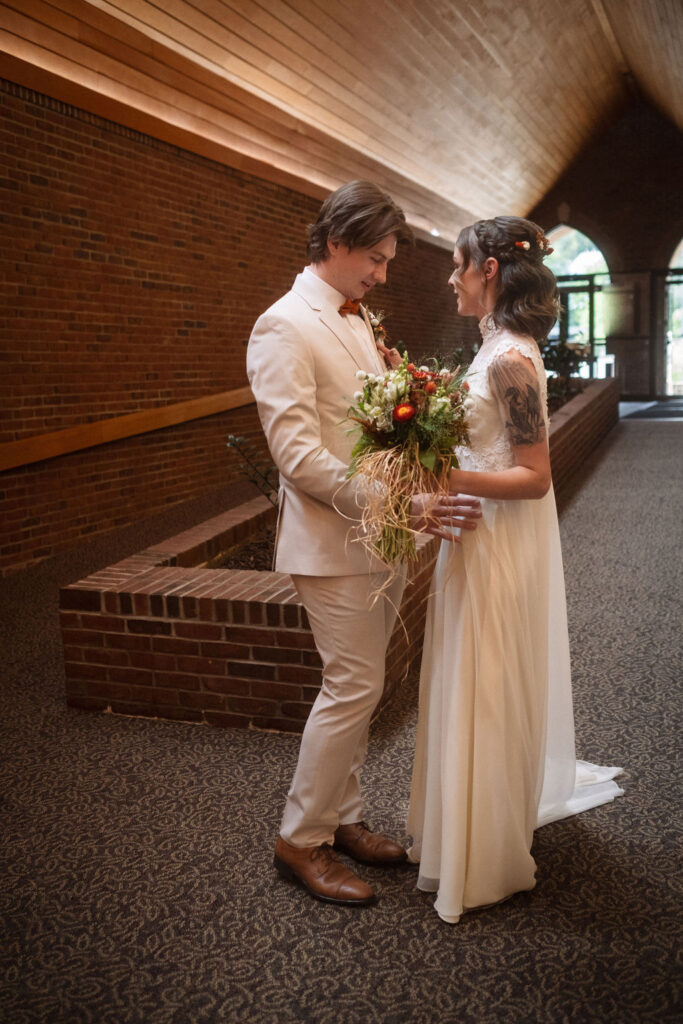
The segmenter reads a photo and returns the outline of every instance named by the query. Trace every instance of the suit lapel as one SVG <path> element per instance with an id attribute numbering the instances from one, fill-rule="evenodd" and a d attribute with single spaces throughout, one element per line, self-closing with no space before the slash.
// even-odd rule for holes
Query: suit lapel
<path id="1" fill-rule="evenodd" d="M 337 310 L 321 303 L 320 297 L 314 288 L 309 287 L 309 281 L 305 275 L 299 273 L 291 289 L 296 293 L 301 296 L 312 309 L 318 313 L 320 322 L 331 332 L 359 368 L 364 371 L 368 370 L 369 354 L 364 348 L 352 329 L 346 329 L 344 319 L 339 314 Z M 363 311 L 366 324 L 367 320 L 365 312 Z M 373 371 L 378 368 L 372 367 Z"/>
<path id="2" fill-rule="evenodd" d="M 343 318 L 336 312 L 325 310 L 319 314 L 320 322 L 332 332 L 361 370 L 368 370 L 368 353 L 364 349 L 352 330 L 346 330 Z"/>

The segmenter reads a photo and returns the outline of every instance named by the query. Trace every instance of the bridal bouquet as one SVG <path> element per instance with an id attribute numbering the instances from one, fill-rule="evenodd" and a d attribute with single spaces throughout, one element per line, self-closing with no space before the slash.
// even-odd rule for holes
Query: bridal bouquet
<path id="1" fill-rule="evenodd" d="M 453 447 L 468 444 L 466 413 L 472 403 L 467 394 L 469 387 L 460 368 L 453 372 L 429 370 L 426 366 L 416 367 L 405 355 L 401 365 L 380 375 L 359 371 L 356 375 L 362 383 L 362 390 L 356 392 L 348 416 L 360 433 L 354 446 L 348 477 L 361 475 L 368 480 L 368 504 L 363 508 L 362 525 L 375 554 L 387 564 L 412 561 L 416 558 L 414 532 L 410 528 L 411 499 L 414 494 L 427 492 L 448 493 L 448 470 L 459 467 Z"/>

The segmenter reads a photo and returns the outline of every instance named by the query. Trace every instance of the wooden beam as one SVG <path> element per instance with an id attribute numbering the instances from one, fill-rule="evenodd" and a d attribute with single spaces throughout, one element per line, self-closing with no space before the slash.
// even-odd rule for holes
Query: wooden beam
<path id="1" fill-rule="evenodd" d="M 4 471 L 102 444 L 153 431 L 252 404 L 254 400 L 250 387 L 236 389 L 126 415 L 82 424 L 63 430 L 34 436 L 0 445 L 0 471 Z"/>

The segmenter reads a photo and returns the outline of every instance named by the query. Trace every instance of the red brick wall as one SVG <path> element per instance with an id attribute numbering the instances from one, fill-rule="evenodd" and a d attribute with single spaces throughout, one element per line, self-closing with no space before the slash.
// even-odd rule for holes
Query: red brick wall
<path id="1" fill-rule="evenodd" d="M 549 439 L 553 484 L 557 505 L 561 509 L 572 492 L 576 477 L 590 455 L 600 442 L 619 421 L 619 382 L 615 379 L 591 381 L 580 395 L 576 396 L 557 411 L 553 416 L 550 424 Z"/>
<path id="2" fill-rule="evenodd" d="M 42 559 L 77 543 L 79 539 L 141 520 L 173 504 L 224 488 L 237 474 L 226 441 L 228 433 L 261 436 L 255 406 L 237 410 L 81 451 L 0 474 L 0 573 Z"/>
<path id="3" fill-rule="evenodd" d="M 667 267 L 677 245 L 683 236 L 683 198 L 681 192 L 681 168 L 683 164 L 683 135 L 674 124 L 645 102 L 634 102 L 617 117 L 607 130 L 588 145 L 545 197 L 528 215 L 547 230 L 564 221 L 587 234 L 602 250 L 612 272 Z"/>
<path id="4" fill-rule="evenodd" d="M 615 367 L 623 398 L 656 398 L 666 393 L 666 332 L 668 327 L 665 294 L 662 280 L 640 272 L 667 268 L 675 250 L 683 237 L 683 193 L 681 189 L 681 169 L 683 165 L 683 134 L 672 122 L 643 100 L 634 100 L 598 138 L 588 145 L 529 216 L 549 230 L 562 221 L 588 235 L 603 252 L 615 284 L 622 288 L 623 321 L 615 324 L 613 337 L 608 338 L 607 351 L 616 356 Z"/>
<path id="5" fill-rule="evenodd" d="M 0 81 L 0 192 L 3 241 L 0 258 L 3 286 L 0 444 L 245 385 L 244 351 L 255 317 L 288 288 L 305 261 L 305 226 L 316 216 L 318 201 L 212 162 L 9 83 Z M 224 444 L 228 433 L 259 433 L 253 408 L 217 416 L 0 473 L 0 575 L 76 544 L 79 538 L 148 516 L 171 503 L 190 499 L 224 484 L 235 470 Z M 451 261 L 448 251 L 420 242 L 414 251 L 401 251 L 390 271 L 390 285 L 373 293 L 372 308 L 384 308 L 391 338 L 404 341 L 412 353 L 451 352 L 472 334 L 472 325 L 456 318 L 453 297 L 446 285 Z"/>
<path id="6" fill-rule="evenodd" d="M 158 717 L 221 726 L 301 731 L 320 688 L 322 666 L 306 615 L 288 575 L 272 572 L 204 568 L 205 562 L 264 524 L 275 522 L 275 509 L 262 496 L 62 589 L 59 597 L 68 705 L 86 710 Z M 434 538 L 418 538 L 418 560 L 411 565 L 397 622 L 387 652 L 385 687 L 380 707 L 388 701 L 421 651 L 428 596 L 438 545 Z"/>

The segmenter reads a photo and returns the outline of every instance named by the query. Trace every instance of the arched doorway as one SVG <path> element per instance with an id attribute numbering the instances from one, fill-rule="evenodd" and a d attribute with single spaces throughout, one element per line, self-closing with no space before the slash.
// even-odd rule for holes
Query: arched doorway
<path id="1" fill-rule="evenodd" d="M 545 261 L 556 276 L 572 276 L 590 274 L 609 274 L 609 269 L 606 261 L 598 246 L 585 234 L 567 225 L 559 225 L 547 234 L 554 251 Z"/>
<path id="2" fill-rule="evenodd" d="M 580 372 L 583 377 L 605 377 L 614 375 L 614 357 L 606 353 L 607 310 L 605 302 L 606 292 L 610 290 L 610 277 L 608 265 L 599 247 L 586 235 L 568 225 L 561 224 L 547 234 L 554 251 L 545 261 L 558 279 L 562 309 L 560 317 L 550 337 L 586 353 Z"/>
<path id="3" fill-rule="evenodd" d="M 671 257 L 665 288 L 665 309 L 666 317 L 665 340 L 666 351 L 665 358 L 666 395 L 683 395 L 683 238 Z"/>

